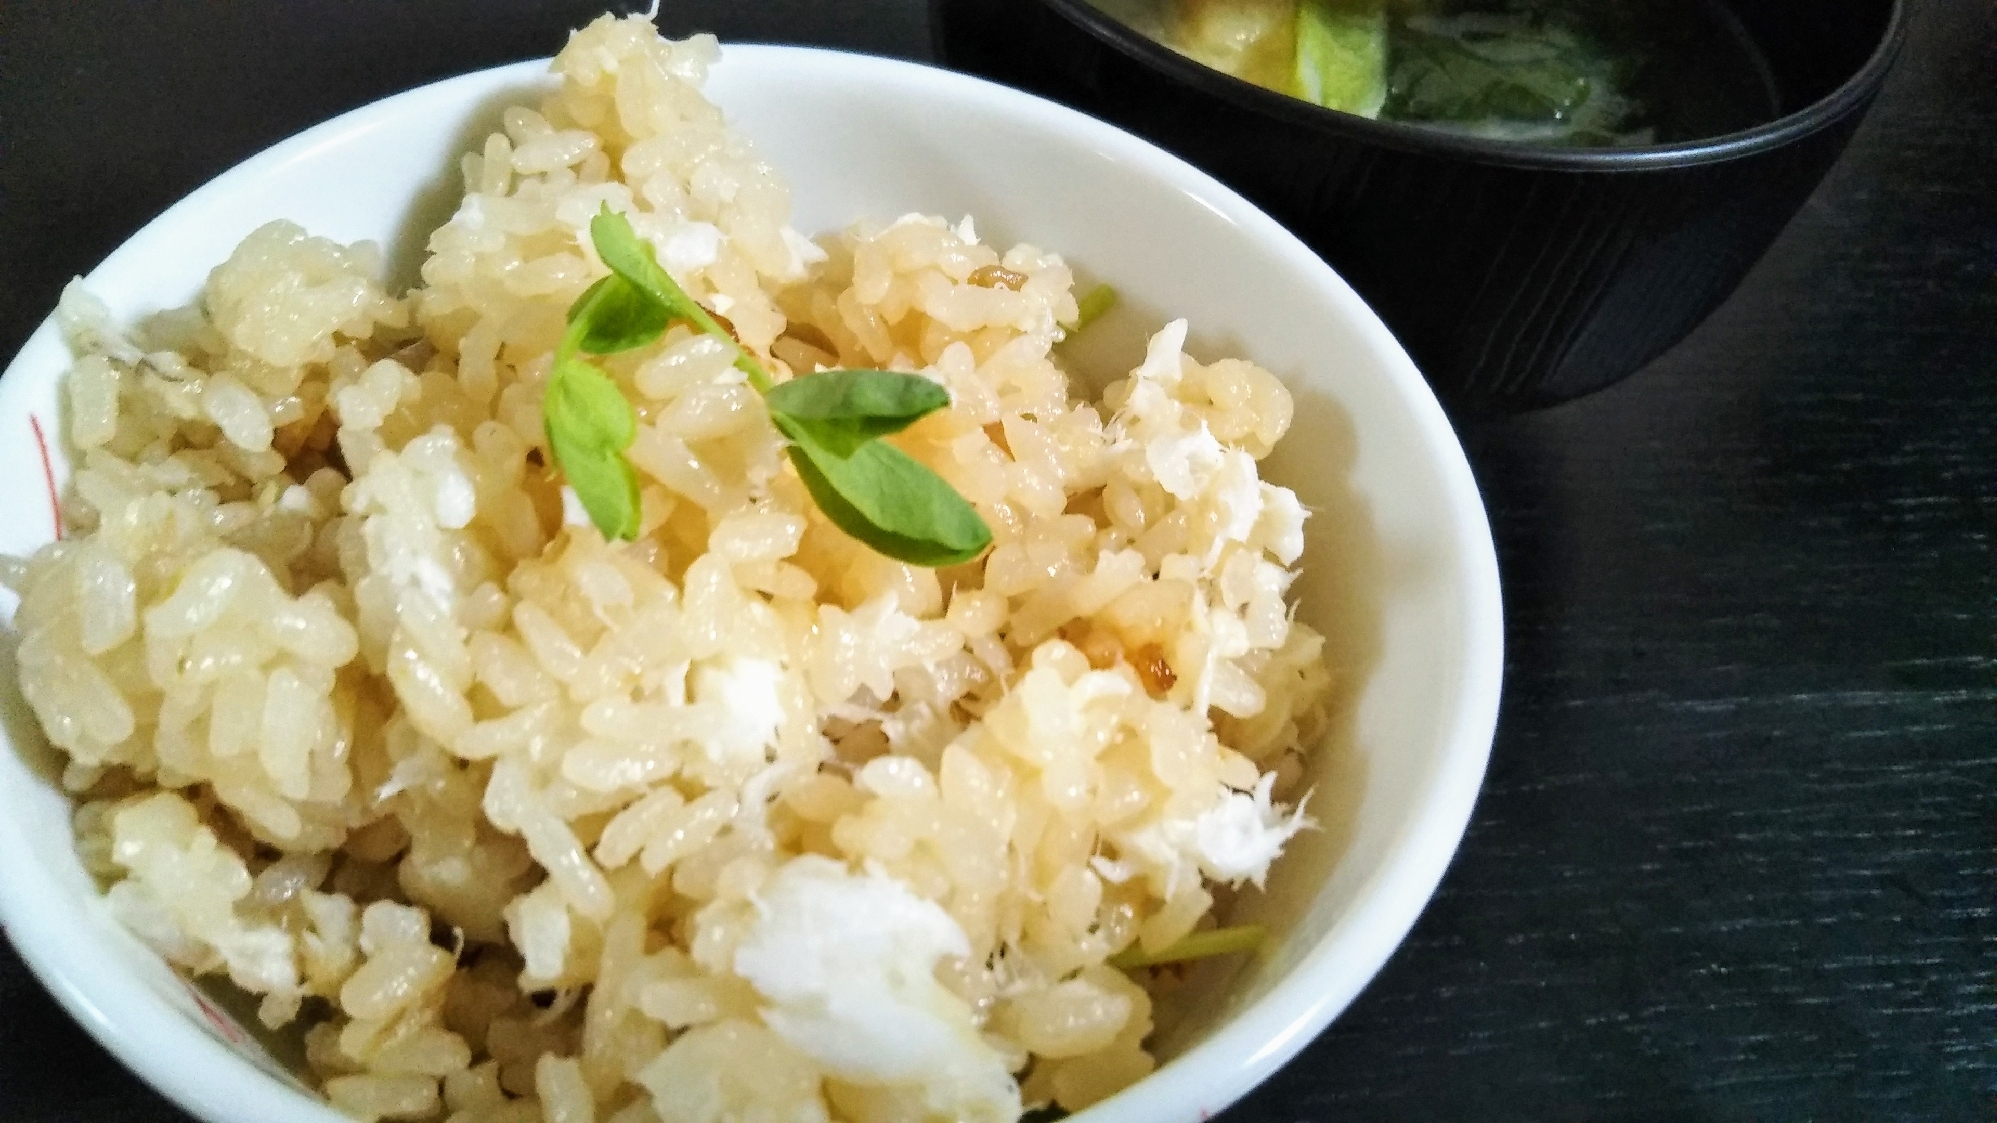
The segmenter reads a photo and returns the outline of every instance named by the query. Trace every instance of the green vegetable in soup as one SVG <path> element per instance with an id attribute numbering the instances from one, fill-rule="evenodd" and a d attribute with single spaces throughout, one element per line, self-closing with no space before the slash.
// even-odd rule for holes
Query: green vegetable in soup
<path id="1" fill-rule="evenodd" d="M 1295 95 L 1323 107 L 1371 118 L 1378 116 L 1387 97 L 1387 16 L 1383 0 L 1304 0 L 1298 10 L 1296 33 Z"/>
<path id="2" fill-rule="evenodd" d="M 1166 31 L 1175 47 L 1200 62 L 1234 76 L 1280 92 L 1290 92 L 1296 47 L 1297 0 L 1171 0 L 1174 9 Z"/>
<path id="3" fill-rule="evenodd" d="M 1387 20 L 1384 0 L 1175 0 L 1166 33 L 1174 47 L 1200 62 L 1231 75 L 1322 106 L 1371 117 L 1377 115 L 1386 95 Z"/>
<path id="4" fill-rule="evenodd" d="M 1638 105 L 1623 94 L 1642 55 L 1625 42 L 1613 49 L 1596 25 L 1622 18 L 1614 0 L 1354 0 L 1156 0 L 1165 18 L 1132 23 L 1198 61 L 1240 78 L 1327 108 L 1372 118 L 1415 123 L 1486 138 L 1577 145 L 1649 143 L 1654 132 L 1630 127 Z M 1133 19 L 1138 0 L 1095 0 L 1106 9 Z"/>
<path id="5" fill-rule="evenodd" d="M 1558 20 L 1521 10 L 1410 17 L 1396 33 L 1385 114 L 1392 119 L 1436 125 L 1495 139 L 1597 143 L 1628 140 L 1619 133 L 1633 106 L 1618 93 L 1618 70 L 1597 42 Z"/>

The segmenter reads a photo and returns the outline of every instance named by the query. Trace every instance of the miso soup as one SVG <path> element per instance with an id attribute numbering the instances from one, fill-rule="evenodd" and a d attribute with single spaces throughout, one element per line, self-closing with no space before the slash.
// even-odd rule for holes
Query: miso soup
<path id="1" fill-rule="evenodd" d="M 1248 81 L 1334 110 L 1498 140 L 1574 146 L 1630 146 L 1693 140 L 1754 126 L 1778 115 L 1778 96 L 1768 66 L 1736 18 L 1715 0 L 1090 0 L 1097 8 L 1199 62 Z"/>

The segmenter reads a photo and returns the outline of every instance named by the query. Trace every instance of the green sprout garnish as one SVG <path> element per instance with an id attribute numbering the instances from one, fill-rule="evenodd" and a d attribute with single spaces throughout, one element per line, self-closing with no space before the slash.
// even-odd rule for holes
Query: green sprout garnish
<path id="1" fill-rule="evenodd" d="M 591 286 L 569 309 L 567 329 L 557 349 L 542 407 L 551 454 L 595 526 L 609 539 L 636 538 L 640 513 L 636 474 L 624 454 L 636 436 L 636 412 L 611 379 L 582 356 L 618 353 L 653 342 L 674 322 L 686 322 L 730 348 L 749 383 L 763 398 L 774 426 L 789 440 L 788 455 L 817 506 L 840 530 L 885 556 L 919 566 L 938 567 L 970 562 L 990 546 L 992 532 L 972 506 L 936 473 L 881 439 L 950 404 L 947 390 L 922 375 L 882 370 L 830 370 L 799 376 L 780 384 L 658 265 L 651 246 L 637 235 L 626 218 L 605 207 L 591 222 L 591 241 L 612 273 Z"/>

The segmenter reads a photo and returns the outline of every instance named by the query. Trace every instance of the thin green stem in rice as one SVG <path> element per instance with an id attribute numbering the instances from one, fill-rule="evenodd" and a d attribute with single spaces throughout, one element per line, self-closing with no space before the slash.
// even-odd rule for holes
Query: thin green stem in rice
<path id="1" fill-rule="evenodd" d="M 1260 946 L 1267 936 L 1266 928 L 1252 924 L 1220 928 L 1193 933 L 1156 952 L 1147 953 L 1134 946 L 1108 959 L 1110 965 L 1127 970 L 1251 951 Z"/>

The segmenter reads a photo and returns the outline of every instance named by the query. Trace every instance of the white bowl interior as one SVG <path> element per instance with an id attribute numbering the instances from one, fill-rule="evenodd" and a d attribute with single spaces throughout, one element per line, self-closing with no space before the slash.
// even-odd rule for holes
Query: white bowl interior
<path id="1" fill-rule="evenodd" d="M 1085 116 L 983 82 L 906 64 L 795 48 L 729 47 L 709 92 L 795 186 L 797 227 L 812 233 L 911 211 L 975 217 L 981 238 L 1001 244 L 1024 239 L 1065 254 L 1084 276 L 1113 282 L 1123 301 L 1075 350 L 1096 373 L 1120 372 L 1140 357 L 1143 337 L 1173 316 L 1190 318 L 1195 355 L 1246 354 L 1283 377 L 1297 395 L 1297 422 L 1267 469 L 1312 508 L 1299 615 L 1328 635 L 1343 709 L 1313 765 L 1313 813 L 1324 829 L 1299 837 L 1262 892 L 1241 893 L 1232 916 L 1268 923 L 1277 937 L 1247 963 L 1197 974 L 1185 999 L 1162 1008 L 1160 1045 L 1170 1060 L 1155 1076 L 1077 1117 L 1083 1123 L 1193 1121 L 1219 1110 L 1285 1061 L 1351 1000 L 1391 952 L 1433 890 L 1468 818 L 1495 722 L 1501 643 L 1496 565 L 1476 488 L 1446 420 L 1405 355 L 1358 297 L 1298 241 L 1226 188 L 1164 153 Z M 0 754 L 0 918 L 22 954 L 74 1016 L 148 1080 L 196 1114 L 221 1123 L 340 1119 L 306 1096 L 256 1040 L 110 920 L 71 846 L 68 802 L 52 782 L 51 759 L 6 667 L 0 667 L 0 731 L 13 750 Z M 187 302 L 241 237 L 269 219 L 288 218 L 323 236 L 384 243 L 398 277 L 413 278 L 425 234 L 457 204 L 457 156 L 495 123 L 497 110 L 548 86 L 544 63 L 525 63 L 435 84 L 354 112 L 275 147 L 211 183 L 141 231 L 91 274 L 87 284 L 123 320 Z M 0 382 L 0 476 L 17 484 L 0 497 L 0 553 L 27 554 L 53 537 L 41 447 L 59 488 L 64 472 L 57 385 L 69 359 L 52 325 L 43 325 Z"/>

